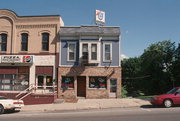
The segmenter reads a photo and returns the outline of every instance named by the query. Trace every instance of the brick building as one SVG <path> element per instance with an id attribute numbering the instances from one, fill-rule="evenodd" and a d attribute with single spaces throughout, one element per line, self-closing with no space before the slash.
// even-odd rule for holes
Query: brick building
<path id="1" fill-rule="evenodd" d="M 55 88 L 57 83 L 56 82 L 57 71 L 59 59 L 59 45 L 57 42 L 58 38 L 58 34 L 60 27 L 64 25 L 62 20 L 59 15 L 42 16 L 18 16 L 15 12 L 8 10 L 0 10 L 0 95 L 4 95 L 11 98 L 20 98 L 24 100 L 26 104 L 41 103 L 49 103 L 53 102 L 56 95 Z"/>
<path id="2" fill-rule="evenodd" d="M 59 98 L 76 98 L 80 97 L 89 98 L 115 98 L 121 96 L 121 78 L 120 55 L 120 39 L 119 41 L 120 33 L 120 27 L 94 26 L 87 26 L 69 27 L 61 27 L 60 32 L 60 54 L 58 76 L 58 94 Z"/>

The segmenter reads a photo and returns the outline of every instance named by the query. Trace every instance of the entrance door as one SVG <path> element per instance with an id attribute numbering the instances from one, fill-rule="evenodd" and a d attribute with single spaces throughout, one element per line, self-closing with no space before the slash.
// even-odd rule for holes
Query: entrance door
<path id="1" fill-rule="evenodd" d="M 43 88 L 44 84 L 44 76 L 38 76 L 38 88 Z"/>
<path id="2" fill-rule="evenodd" d="M 110 97 L 116 97 L 117 87 L 117 79 L 110 79 Z"/>
<path id="3" fill-rule="evenodd" d="M 84 76 L 80 76 L 78 77 L 77 78 L 77 96 L 84 97 L 86 97 L 86 77 Z"/>

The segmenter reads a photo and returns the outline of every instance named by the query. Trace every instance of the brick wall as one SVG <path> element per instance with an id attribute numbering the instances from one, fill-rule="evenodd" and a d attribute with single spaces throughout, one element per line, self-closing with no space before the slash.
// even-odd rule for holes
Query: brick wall
<path id="1" fill-rule="evenodd" d="M 58 88 L 58 97 L 61 98 L 76 98 L 77 96 L 77 77 L 80 76 L 85 76 L 86 78 L 86 98 L 109 98 L 110 86 L 110 78 L 117 78 L 117 92 L 116 97 L 120 97 L 121 93 L 121 68 L 119 67 L 92 67 L 88 66 L 84 67 L 80 66 L 82 67 L 59 67 L 58 72 L 58 87 L 61 87 L 61 76 L 73 76 L 75 80 L 74 85 L 74 89 L 67 89 L 63 91 L 61 88 Z M 103 89 L 89 88 L 89 76 L 103 76 L 107 77 L 107 88 Z"/>

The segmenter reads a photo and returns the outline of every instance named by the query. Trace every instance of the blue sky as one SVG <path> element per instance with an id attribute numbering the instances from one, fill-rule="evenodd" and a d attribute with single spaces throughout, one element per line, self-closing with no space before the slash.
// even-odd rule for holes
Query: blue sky
<path id="1" fill-rule="evenodd" d="M 102 10 L 106 12 L 106 26 L 120 26 L 122 35 L 121 46 L 121 53 L 129 57 L 133 57 L 140 56 L 147 47 L 151 44 L 159 41 L 166 40 L 170 40 L 177 43 L 176 44 L 180 43 L 180 0 L 0 0 L 0 9 L 9 9 L 14 11 L 20 16 L 43 15 L 61 15 L 66 27 L 67 26 L 94 25 L 94 15 L 96 9 Z"/>

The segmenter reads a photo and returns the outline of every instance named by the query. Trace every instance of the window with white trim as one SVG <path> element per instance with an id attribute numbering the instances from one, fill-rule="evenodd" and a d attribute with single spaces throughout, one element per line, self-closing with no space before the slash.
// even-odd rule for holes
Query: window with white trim
<path id="1" fill-rule="evenodd" d="M 81 42 L 80 45 L 80 56 L 82 61 L 88 61 L 90 63 L 99 63 L 100 59 L 100 42 Z"/>
<path id="2" fill-rule="evenodd" d="M 91 59 L 93 60 L 97 60 L 97 44 L 91 44 Z"/>
<path id="3" fill-rule="evenodd" d="M 108 61 L 108 62 L 112 60 L 112 43 L 104 43 L 104 47 L 103 45 L 104 50 L 103 53 L 104 51 L 104 55 L 103 59 L 104 61 Z"/>
<path id="4" fill-rule="evenodd" d="M 68 45 L 68 61 L 75 61 L 76 59 L 76 43 L 74 42 L 69 42 Z"/>

